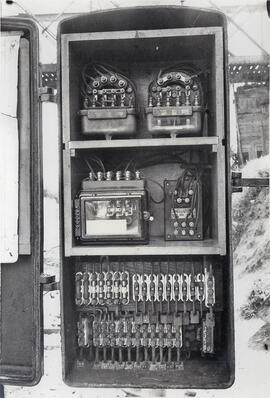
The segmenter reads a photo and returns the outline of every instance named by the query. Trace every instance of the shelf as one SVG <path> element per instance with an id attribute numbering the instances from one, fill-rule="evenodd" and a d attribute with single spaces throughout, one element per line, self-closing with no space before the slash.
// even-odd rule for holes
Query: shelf
<path id="1" fill-rule="evenodd" d="M 217 241 L 212 239 L 200 241 L 190 241 L 176 242 L 164 241 L 157 237 L 156 240 L 152 239 L 150 243 L 146 245 L 110 245 L 106 246 L 102 245 L 96 246 L 74 246 L 70 248 L 66 248 L 65 256 L 85 256 L 118 255 L 133 255 L 131 256 L 140 255 L 226 255 L 226 247 L 220 246 Z"/>
<path id="2" fill-rule="evenodd" d="M 165 138 L 153 138 L 131 139 L 123 139 L 101 140 L 70 141 L 66 144 L 66 148 L 71 150 L 75 149 L 98 149 L 105 148 L 103 149 L 117 148 L 150 147 L 160 147 L 185 146 L 189 147 L 202 146 L 212 146 L 212 151 L 215 152 L 217 151 L 217 146 L 219 143 L 219 138 L 216 136 L 210 136 L 204 137 L 187 137 Z"/>

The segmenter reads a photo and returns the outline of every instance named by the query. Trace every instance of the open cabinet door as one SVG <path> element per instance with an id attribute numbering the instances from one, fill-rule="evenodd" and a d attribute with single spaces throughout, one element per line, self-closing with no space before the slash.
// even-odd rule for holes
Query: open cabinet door
<path id="1" fill-rule="evenodd" d="M 42 372 L 41 364 L 43 345 L 41 336 L 42 324 L 42 299 L 40 285 L 40 275 L 43 261 L 42 210 L 42 190 L 41 145 L 38 88 L 38 29 L 30 19 L 14 18 L 2 19 L 1 34 L 1 56 L 3 64 L 1 70 L 1 79 L 3 86 L 1 109 L 1 128 L 0 143 L 5 161 L 1 168 L 1 207 L 6 208 L 5 213 L 1 212 L 1 239 L 5 244 L 1 245 L 0 258 L 1 281 L 0 290 L 0 383 L 7 384 L 32 385 L 39 382 Z"/>

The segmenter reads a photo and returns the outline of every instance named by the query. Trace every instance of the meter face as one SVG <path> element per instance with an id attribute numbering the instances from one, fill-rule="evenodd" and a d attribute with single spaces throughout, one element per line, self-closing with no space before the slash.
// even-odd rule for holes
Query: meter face
<path id="1" fill-rule="evenodd" d="M 140 215 L 141 209 L 140 198 L 114 197 L 102 199 L 83 198 L 84 205 L 82 207 L 82 229 L 84 238 L 107 238 L 119 236 L 126 237 L 141 237 L 141 226 Z"/>

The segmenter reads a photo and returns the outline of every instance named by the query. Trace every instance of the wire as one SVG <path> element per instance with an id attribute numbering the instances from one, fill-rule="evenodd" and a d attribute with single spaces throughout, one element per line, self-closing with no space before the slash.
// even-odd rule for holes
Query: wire
<path id="1" fill-rule="evenodd" d="M 153 195 L 150 195 L 150 199 L 156 204 L 160 204 L 164 202 L 165 200 L 165 194 L 164 187 L 157 181 L 151 178 L 147 177 L 148 178 L 143 177 L 142 178 L 147 180 L 148 181 L 152 181 L 150 182 L 154 183 L 160 187 L 162 191 L 163 195 L 162 199 L 158 201 L 159 200 L 155 200 L 152 196 Z"/>
<path id="2" fill-rule="evenodd" d="M 94 162 L 100 166 L 104 174 L 106 173 L 105 167 L 102 161 L 101 160 L 101 159 L 94 155 L 92 155 L 89 159 L 89 160 L 93 160 Z"/>
<path id="3" fill-rule="evenodd" d="M 175 190 L 179 196 L 187 195 L 186 194 L 192 186 L 193 188 L 193 194 L 189 212 L 188 211 L 185 218 L 186 222 L 188 218 L 193 216 L 194 211 L 195 209 L 195 231 L 197 229 L 201 209 L 200 208 L 200 203 L 198 195 L 199 186 L 201 182 L 202 171 L 198 169 L 198 167 L 193 168 L 187 167 L 184 171 L 181 176 L 177 180 L 177 184 L 176 182 Z M 176 220 L 180 218 L 177 213 L 175 207 L 174 201 L 175 193 L 171 194 L 171 207 L 173 211 Z M 179 191 L 180 188 L 180 193 Z"/>
<path id="4" fill-rule="evenodd" d="M 127 105 L 127 100 L 130 107 L 132 103 L 135 108 L 136 106 L 136 87 L 134 83 L 127 77 L 113 68 L 109 65 L 105 64 L 93 63 L 94 62 L 86 64 L 82 69 L 81 74 L 82 82 L 81 95 L 83 102 L 83 106 L 90 107 L 92 102 L 99 106 L 103 104 L 99 101 L 100 97 L 100 93 L 92 94 L 93 85 L 92 83 L 96 80 L 100 83 L 100 77 L 107 74 L 107 82 L 105 85 L 119 89 L 117 82 L 121 79 L 125 82 L 125 88 L 132 88 L 131 93 L 125 93 L 123 98 L 121 93 L 121 100 L 118 95 L 117 106 L 122 106 L 122 101 L 126 101 L 126 107 Z M 116 78 L 116 82 L 112 82 L 110 78 L 113 76 L 117 77 Z M 89 102 L 86 106 L 84 100 L 89 99 Z M 114 95 L 114 101 L 117 97 Z M 89 91 L 91 94 L 89 97 Z"/>
<path id="5" fill-rule="evenodd" d="M 91 165 L 90 164 L 87 159 L 84 159 L 84 160 L 86 163 L 89 169 L 93 174 L 95 178 L 97 178 L 96 174 L 93 169 Z"/>

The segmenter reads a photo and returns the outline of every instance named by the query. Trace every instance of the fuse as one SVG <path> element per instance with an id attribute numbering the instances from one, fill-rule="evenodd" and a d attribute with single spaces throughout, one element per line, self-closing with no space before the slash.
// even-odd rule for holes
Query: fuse
<path id="1" fill-rule="evenodd" d="M 123 360 L 122 357 L 122 348 L 124 345 L 124 323 L 121 321 L 119 321 L 118 328 L 118 343 L 119 351 L 118 349 L 119 355 L 119 362 L 121 365 Z"/>
<path id="2" fill-rule="evenodd" d="M 174 274 L 173 277 L 174 282 L 173 285 L 173 289 L 175 304 L 175 313 L 179 312 L 178 311 L 178 301 L 180 297 L 180 289 L 179 280 L 179 276 L 178 274 Z"/>
<path id="3" fill-rule="evenodd" d="M 162 276 L 160 273 L 158 276 L 158 298 L 160 305 L 160 312 L 162 312 L 162 308 L 163 292 L 163 285 Z"/>
<path id="4" fill-rule="evenodd" d="M 163 363 L 163 356 L 164 340 L 164 326 L 161 324 L 159 324 L 158 330 L 159 344 L 160 358 L 160 362 Z"/>
<path id="5" fill-rule="evenodd" d="M 104 303 L 105 296 L 104 289 L 104 275 L 105 274 L 101 273 L 99 274 L 98 275 L 98 285 L 99 289 L 98 294 L 98 303 L 101 305 L 105 304 Z"/>
<path id="6" fill-rule="evenodd" d="M 107 357 L 107 346 L 108 342 L 107 327 L 107 322 L 105 321 L 104 320 L 101 324 L 101 329 L 100 344 L 103 348 L 103 359 L 106 363 Z"/>
<path id="7" fill-rule="evenodd" d="M 171 283 L 169 277 L 169 276 L 167 273 L 166 280 L 166 292 L 167 308 L 167 313 L 170 313 L 170 309 L 171 293 Z"/>
<path id="8" fill-rule="evenodd" d="M 145 323 L 143 326 L 142 324 L 142 330 L 141 328 L 142 336 L 142 345 L 144 348 L 144 361 L 147 362 L 148 360 L 148 348 L 147 350 L 148 344 L 148 327 Z"/>
<path id="9" fill-rule="evenodd" d="M 139 351 L 141 339 L 141 336 L 140 325 L 136 324 L 135 329 L 135 338 L 136 354 L 136 363 L 139 364 Z"/>
<path id="10" fill-rule="evenodd" d="M 112 303 L 112 273 L 110 272 L 108 272 L 106 276 L 106 303 L 107 305 L 111 305 Z"/>
<path id="11" fill-rule="evenodd" d="M 174 296 L 174 300 L 177 301 L 180 299 L 180 289 L 179 276 L 178 274 L 174 274 L 173 276 L 174 284 L 173 282 Z"/>
<path id="12" fill-rule="evenodd" d="M 172 326 L 171 324 L 167 324 L 167 333 L 166 344 L 168 348 L 168 361 L 169 365 L 171 362 L 171 358 L 173 342 L 172 337 L 173 337 L 172 332 Z"/>
<path id="13" fill-rule="evenodd" d="M 156 312 L 155 311 L 154 307 L 155 293 L 155 289 L 156 291 L 155 287 L 156 287 L 155 283 L 155 279 L 153 274 L 151 274 L 150 277 L 150 283 L 149 287 L 150 293 L 150 298 L 152 305 L 152 313 Z"/>
<path id="14" fill-rule="evenodd" d="M 91 294 L 90 292 L 91 301 L 90 301 L 92 305 L 96 305 L 97 303 L 97 277 L 96 273 L 92 273 L 91 275 L 90 273 L 91 285 Z"/>
<path id="15" fill-rule="evenodd" d="M 182 345 L 182 329 L 180 325 L 178 325 L 177 327 L 176 325 L 175 340 L 175 344 L 177 351 L 177 361 L 179 364 L 180 360 L 180 352 Z"/>
<path id="16" fill-rule="evenodd" d="M 116 337 L 115 322 L 111 321 L 109 325 L 110 340 L 111 352 L 111 358 L 113 364 L 115 360 L 115 355 Z"/>
<path id="17" fill-rule="evenodd" d="M 130 365 L 131 361 L 131 354 L 132 338 L 132 324 L 129 320 L 127 323 L 127 332 L 126 345 L 128 348 L 127 353 L 128 351 L 128 362 Z"/>
<path id="18" fill-rule="evenodd" d="M 191 323 L 198 323 L 199 321 L 199 315 L 196 311 L 195 303 L 196 297 L 196 287 L 195 280 L 194 269 L 192 265 L 192 272 L 190 275 L 190 279 L 189 283 L 190 289 L 190 299 L 192 302 L 192 311 L 190 315 L 190 319 Z"/>
<path id="19" fill-rule="evenodd" d="M 151 324 L 150 331 L 150 337 L 149 344 L 152 348 L 152 363 L 155 363 L 156 361 L 155 355 L 156 341 L 156 326 L 155 324 Z"/>
<path id="20" fill-rule="evenodd" d="M 147 292 L 148 288 L 147 290 L 146 276 L 144 274 L 143 278 L 142 287 L 142 291 L 143 307 L 143 311 L 145 315 L 146 312 L 146 304 L 147 296 Z"/>
<path id="21" fill-rule="evenodd" d="M 100 325 L 97 321 L 94 321 L 93 324 L 93 343 L 95 347 L 95 362 L 98 363 L 99 361 L 99 353 L 100 335 L 101 332 Z"/>
<path id="22" fill-rule="evenodd" d="M 87 317 L 81 317 L 78 323 L 78 345 L 79 347 L 88 348 L 90 345 L 90 328 L 89 321 Z"/>
<path id="23" fill-rule="evenodd" d="M 85 272 L 83 275 L 83 301 L 84 305 L 88 305 L 89 303 L 89 276 L 88 272 Z"/>
<path id="24" fill-rule="evenodd" d="M 129 293 L 128 284 L 128 280 L 129 276 L 128 272 L 122 272 L 121 275 L 121 300 L 122 304 L 127 305 L 129 301 L 128 297 Z"/>
<path id="25" fill-rule="evenodd" d="M 214 314 L 210 312 L 206 314 L 206 318 L 203 322 L 202 329 L 202 353 L 210 354 L 214 353 L 214 333 L 215 321 Z"/>
<path id="26" fill-rule="evenodd" d="M 202 304 L 205 297 L 205 292 L 204 279 L 204 275 L 201 273 L 197 275 L 198 287 L 198 299 L 200 303 L 200 311 L 202 317 Z"/>
<path id="27" fill-rule="evenodd" d="M 113 291 L 114 301 L 113 299 L 115 305 L 119 304 L 120 300 L 119 301 L 120 295 L 120 276 L 119 272 L 115 272 L 114 274 Z"/>
<path id="28" fill-rule="evenodd" d="M 195 288 L 195 276 L 193 271 L 190 276 L 190 299 L 194 304 L 195 302 L 195 298 L 196 300 L 195 293 L 196 293 Z"/>
<path id="29" fill-rule="evenodd" d="M 82 274 L 81 272 L 77 272 L 75 278 L 75 299 L 76 305 L 81 305 L 82 303 L 82 292 L 81 288 L 82 282 Z"/>
<path id="30" fill-rule="evenodd" d="M 212 266 L 210 265 L 209 273 L 205 268 L 205 303 L 206 307 L 210 307 L 214 305 L 215 303 L 215 282 L 212 270 Z"/>
<path id="31" fill-rule="evenodd" d="M 133 298 L 135 301 L 135 312 L 137 315 L 138 311 L 138 303 L 139 299 L 140 285 L 138 279 L 139 278 L 138 275 L 134 275 L 133 280 Z"/>
<path id="32" fill-rule="evenodd" d="M 187 274 L 183 274 L 182 289 L 182 298 L 184 305 L 184 313 L 186 313 L 186 303 L 188 296 L 187 297 L 188 293 L 188 285 L 187 281 L 188 277 Z"/>

